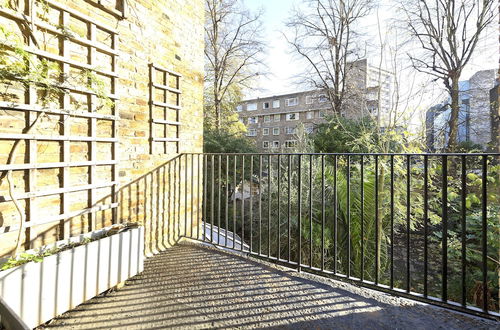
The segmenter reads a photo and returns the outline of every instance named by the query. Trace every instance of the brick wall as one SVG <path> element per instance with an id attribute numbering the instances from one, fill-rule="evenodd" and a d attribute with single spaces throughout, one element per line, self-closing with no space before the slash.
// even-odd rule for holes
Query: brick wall
<path id="1" fill-rule="evenodd" d="M 86 166 L 33 170 L 17 170 L 13 172 L 16 193 L 57 189 L 61 187 L 74 186 L 87 184 L 93 174 L 93 182 L 106 182 L 115 179 L 119 182 L 116 187 L 80 191 L 43 197 L 22 199 L 21 204 L 26 211 L 31 210 L 28 221 L 60 215 L 63 209 L 76 212 L 80 209 L 94 205 L 111 203 L 113 192 L 119 207 L 32 227 L 23 233 L 26 248 L 34 248 L 56 240 L 106 226 L 114 222 L 140 222 L 146 226 L 147 252 L 159 250 L 174 243 L 184 231 L 185 215 L 189 216 L 189 223 L 196 227 L 198 195 L 190 190 L 199 183 L 197 162 L 195 158 L 177 157 L 180 152 L 202 152 L 203 100 L 203 31 L 204 9 L 202 0 L 144 0 L 128 1 L 124 17 L 114 9 L 108 11 L 85 0 L 59 0 L 58 4 L 72 12 L 88 16 L 98 25 L 102 24 L 116 30 L 118 39 L 115 71 L 117 75 L 114 88 L 110 87 L 119 98 L 116 102 L 117 127 L 116 136 L 118 140 L 116 158 L 118 162 L 115 169 L 111 166 Z M 152 153 L 150 139 L 153 131 L 164 131 L 150 123 L 150 62 L 182 75 L 179 88 L 181 90 L 179 119 L 180 123 L 178 151 L 170 141 L 167 148 L 155 147 Z M 28 143 L 22 142 L 15 164 L 61 162 L 64 157 L 72 161 L 89 161 L 92 147 L 97 160 L 108 160 L 113 153 L 112 144 L 84 142 L 38 141 Z M 7 193 L 7 181 L 3 180 L 0 190 L 0 197 L 7 201 L 0 203 L 0 222 L 1 232 L 0 255 L 7 255 L 12 249 L 16 234 L 15 230 L 8 230 L 18 223 L 19 218 Z M 90 119 L 68 117 L 72 120 L 61 123 L 62 116 L 49 116 L 38 127 L 37 134 L 60 136 L 66 127 L 66 135 L 87 136 L 92 128 Z M 39 35 L 47 52 L 64 56 L 74 61 L 87 61 L 89 47 L 78 45 L 63 55 L 57 47 L 65 41 L 40 29 Z M 8 111 L 4 108 L 0 113 L 0 134 L 20 134 L 33 114 L 21 111 Z M 0 24 L 21 35 L 21 25 L 7 15 L 13 9 L 6 8 L 0 16 Z M 95 128 L 97 136 L 108 137 L 112 135 L 113 123 L 98 120 Z M 14 140 L 2 139 L 0 143 L 0 164 L 5 164 Z M 19 104 L 28 104 L 24 89 L 18 86 L 10 88 L 16 96 L 12 102 Z M 89 26 L 76 20 L 70 28 L 82 38 L 89 34 Z M 113 65 L 108 56 L 99 54 L 94 57 L 95 65 L 111 70 Z M 94 40 L 110 47 L 109 38 L 98 29 Z M 79 96 L 85 98 L 89 95 L 74 93 L 67 103 L 57 104 L 54 108 L 63 108 Z M 62 17 L 59 11 L 47 10 L 48 21 Z M 30 157 L 29 148 L 36 148 L 36 158 Z M 70 151 L 70 156 L 63 156 L 64 148 Z M 185 192 L 189 198 L 186 206 L 184 202 Z M 25 9 L 13 8 L 20 12 Z"/>

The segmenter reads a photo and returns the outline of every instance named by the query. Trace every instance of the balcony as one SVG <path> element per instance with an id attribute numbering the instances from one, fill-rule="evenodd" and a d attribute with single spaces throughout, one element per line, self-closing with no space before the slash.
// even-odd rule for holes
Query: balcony
<path id="1" fill-rule="evenodd" d="M 394 297 L 374 291 L 304 273 L 298 273 L 287 268 L 209 247 L 183 243 L 148 260 L 143 273 L 129 281 L 124 288 L 95 298 L 50 323 L 46 328 L 82 329 L 145 328 L 150 329 L 181 328 L 196 329 L 219 328 L 265 328 L 270 327 L 298 329 L 323 329 L 339 327 L 350 329 L 381 328 L 480 328 L 495 327 L 495 322 L 470 317 L 408 300 Z"/>
<path id="2" fill-rule="evenodd" d="M 167 327 L 206 328 L 256 327 L 327 328 L 342 326 L 350 328 L 496 327 L 499 316 L 499 278 L 500 154 L 183 154 L 120 190 L 118 196 L 121 213 L 139 217 L 145 228 L 145 248 L 150 254 L 143 273 L 130 279 L 124 287 L 104 293 L 49 323 L 46 327 L 75 328 L 163 328 Z M 141 212 L 137 201 L 143 192 L 148 197 Z"/>

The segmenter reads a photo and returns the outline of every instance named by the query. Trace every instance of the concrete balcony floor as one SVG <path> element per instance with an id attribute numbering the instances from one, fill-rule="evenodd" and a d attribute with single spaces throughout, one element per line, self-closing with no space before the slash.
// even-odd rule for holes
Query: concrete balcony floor
<path id="1" fill-rule="evenodd" d="M 183 243 L 147 260 L 144 272 L 128 281 L 124 287 L 97 297 L 52 321 L 45 327 L 67 329 L 112 329 L 217 328 L 333 329 L 433 329 L 496 328 L 499 323 L 415 302 L 313 275 L 301 273 L 197 244 Z"/>

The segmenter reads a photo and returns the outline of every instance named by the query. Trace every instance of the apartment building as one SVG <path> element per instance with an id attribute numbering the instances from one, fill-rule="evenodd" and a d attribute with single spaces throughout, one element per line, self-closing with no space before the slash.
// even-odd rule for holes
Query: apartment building
<path id="1" fill-rule="evenodd" d="M 295 146 L 297 142 L 296 134 L 299 124 L 303 125 L 306 132 L 311 134 L 316 125 L 324 122 L 328 111 L 331 111 L 331 106 L 325 93 L 314 91 L 309 91 L 255 99 L 245 101 L 236 108 L 239 113 L 240 121 L 247 126 L 247 136 L 255 139 L 258 148 L 264 151 L 276 150 L 283 148 L 291 148 Z"/>
<path id="2" fill-rule="evenodd" d="M 333 112 L 331 104 L 326 93 L 320 90 L 313 90 L 247 100 L 242 102 L 236 109 L 239 114 L 240 121 L 247 126 L 247 136 L 255 140 L 258 148 L 262 151 L 274 151 L 292 148 L 297 144 L 297 132 L 299 124 L 303 125 L 306 133 L 312 133 L 318 124 L 326 122 L 325 117 Z M 387 120 L 391 107 L 391 97 L 393 82 L 393 76 L 390 72 L 370 66 L 367 60 L 361 60 L 348 64 L 348 86 L 345 100 L 345 108 L 341 112 L 342 116 L 353 119 L 371 116 L 376 120 L 380 120 L 383 127 Z"/>
<path id="3" fill-rule="evenodd" d="M 484 70 L 476 72 L 469 80 L 461 81 L 459 85 L 460 93 L 460 106 L 458 124 L 458 142 L 463 142 L 468 141 L 485 147 L 493 140 L 492 127 L 492 117 L 490 95 L 490 90 L 495 86 L 496 78 L 496 74 L 495 70 Z M 449 130 L 448 123 L 451 112 L 448 106 L 450 100 L 445 101 L 430 108 L 426 114 L 426 125 L 427 145 L 430 150 L 438 150 L 442 149 L 447 145 Z"/>

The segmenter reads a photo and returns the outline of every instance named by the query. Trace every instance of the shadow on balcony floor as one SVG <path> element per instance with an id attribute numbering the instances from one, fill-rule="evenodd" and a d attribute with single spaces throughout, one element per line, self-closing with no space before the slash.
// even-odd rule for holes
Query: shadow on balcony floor
<path id="1" fill-rule="evenodd" d="M 411 328 L 415 329 L 438 328 L 494 328 L 497 323 L 421 304 L 343 283 L 291 271 L 231 254 L 208 247 L 184 243 L 147 260 L 144 273 L 132 279 L 121 289 L 93 299 L 51 322 L 48 328 L 84 329 L 137 328 L 147 329 L 178 328 L 259 328 L 328 329 L 332 328 L 349 329 Z"/>

